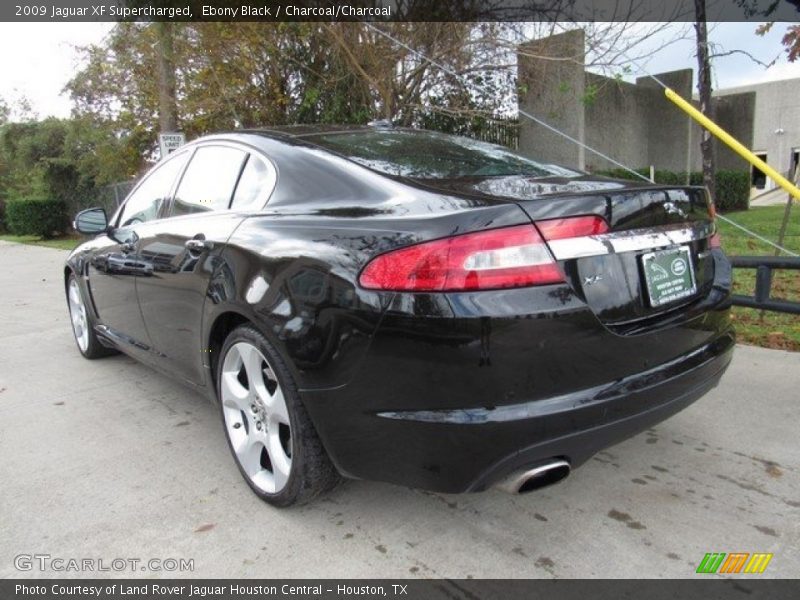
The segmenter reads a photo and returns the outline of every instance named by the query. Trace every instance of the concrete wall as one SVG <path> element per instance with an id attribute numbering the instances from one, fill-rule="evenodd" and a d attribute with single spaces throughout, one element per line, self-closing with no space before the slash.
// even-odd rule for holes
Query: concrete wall
<path id="1" fill-rule="evenodd" d="M 587 72 L 585 75 L 586 87 L 590 92 L 584 105 L 585 117 L 585 140 L 588 145 L 599 150 L 618 161 L 635 168 L 644 165 L 643 160 L 647 162 L 649 136 L 646 131 L 649 110 L 648 106 L 656 95 L 656 90 L 640 88 L 635 85 L 623 82 L 619 82 Z M 587 150 L 585 163 L 588 171 L 616 168 L 617 166 Z"/>
<path id="2" fill-rule="evenodd" d="M 677 171 L 701 170 L 700 127 L 666 98 L 660 85 L 649 77 L 639 78 L 634 84 L 585 72 L 583 31 L 576 30 L 521 45 L 518 54 L 519 76 L 519 107 L 619 162 L 634 168 L 653 166 L 657 169 Z M 800 147 L 800 139 L 793 145 L 785 140 L 794 140 L 800 129 L 800 100 L 794 100 L 800 79 L 789 82 L 751 86 L 759 92 L 748 89 L 725 90 L 716 94 L 714 100 L 718 123 L 744 144 L 757 150 L 764 149 L 780 161 L 780 170 L 787 170 L 792 147 Z M 521 116 L 520 151 L 536 159 L 589 170 L 614 168 L 614 164 Z M 684 98 L 692 98 L 693 74 L 691 68 L 656 75 Z M 715 149 L 718 169 L 747 169 L 749 165 L 721 143 Z M 788 131 L 782 141 L 769 132 L 780 127 Z M 783 142 L 782 153 L 777 148 Z"/>
<path id="3" fill-rule="evenodd" d="M 556 127 L 580 141 L 584 141 L 585 123 L 583 100 L 585 89 L 584 60 L 584 31 L 575 30 L 540 40 L 536 40 L 520 46 L 518 56 L 519 108 Z M 584 150 L 580 146 L 550 131 L 529 119 L 522 117 L 520 131 L 520 151 L 532 157 L 554 163 L 583 169 L 585 162 Z"/>
<path id="4" fill-rule="evenodd" d="M 756 92 L 748 92 L 713 97 L 716 122 L 745 146 L 752 149 L 754 145 L 754 119 L 756 111 Z M 714 145 L 716 166 L 717 170 L 749 170 L 749 163 L 721 142 Z M 700 170 L 702 167 L 698 149 L 695 170 Z M 701 135 L 697 126 L 697 136 Z"/>

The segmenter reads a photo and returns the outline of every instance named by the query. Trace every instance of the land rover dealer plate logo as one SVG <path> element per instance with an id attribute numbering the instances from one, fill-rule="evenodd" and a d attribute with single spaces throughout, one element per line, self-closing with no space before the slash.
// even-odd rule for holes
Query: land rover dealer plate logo
<path id="1" fill-rule="evenodd" d="M 675 258 L 672 262 L 670 269 L 674 275 L 678 276 L 682 276 L 685 272 L 687 268 L 686 261 L 682 258 Z"/>

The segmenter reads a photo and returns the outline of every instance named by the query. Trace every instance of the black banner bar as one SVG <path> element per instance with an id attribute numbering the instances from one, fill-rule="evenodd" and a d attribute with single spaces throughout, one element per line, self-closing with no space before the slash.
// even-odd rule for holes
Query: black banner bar
<path id="1" fill-rule="evenodd" d="M 316 599 L 329 600 L 346 598 L 424 600 L 508 600 L 514 598 L 550 600 L 586 600 L 591 597 L 638 600 L 676 600 L 681 599 L 726 600 L 749 599 L 794 600 L 800 596 L 800 583 L 796 580 L 766 580 L 754 575 L 723 579 L 713 575 L 699 575 L 694 580 L 453 580 L 282 580 L 274 579 L 252 580 L 101 580 L 97 579 L 5 580 L 0 581 L 0 597 L 4 600 L 217 600 Z"/>
<path id="2" fill-rule="evenodd" d="M 0 22 L 64 22 L 165 21 L 196 22 L 209 21 L 242 22 L 251 21 L 274 22 L 310 21 L 351 22 L 359 21 L 414 22 L 477 21 L 568 21 L 645 22 L 694 21 L 694 0 L 363 0 L 48 0 L 4 0 L 0 5 Z M 800 0 L 707 0 L 708 21 L 798 21 L 800 16 Z"/>

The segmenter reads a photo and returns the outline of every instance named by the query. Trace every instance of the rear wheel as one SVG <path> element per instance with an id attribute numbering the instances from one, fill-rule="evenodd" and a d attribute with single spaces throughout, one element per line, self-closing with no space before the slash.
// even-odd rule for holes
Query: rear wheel
<path id="1" fill-rule="evenodd" d="M 330 461 L 300 400 L 292 377 L 281 358 L 267 339 L 251 325 L 243 325 L 233 330 L 226 340 L 218 363 L 217 384 L 221 409 L 227 440 L 241 473 L 254 492 L 265 501 L 280 507 L 307 502 L 335 485 L 340 477 Z"/>
<path id="2" fill-rule="evenodd" d="M 75 341 L 81 354 L 88 359 L 93 359 L 116 354 L 116 350 L 104 346 L 99 340 L 94 330 L 94 322 L 85 302 L 83 294 L 78 283 L 77 278 L 73 272 L 67 280 L 67 296 L 69 312 Z"/>

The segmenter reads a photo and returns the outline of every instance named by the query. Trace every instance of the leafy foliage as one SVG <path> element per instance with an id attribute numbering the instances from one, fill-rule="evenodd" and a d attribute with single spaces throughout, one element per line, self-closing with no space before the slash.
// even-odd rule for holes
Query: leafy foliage
<path id="1" fill-rule="evenodd" d="M 789 62 L 795 62 L 800 56 L 800 25 L 794 24 L 787 27 L 781 42 L 785 49 L 787 56 Z M 774 26 L 774 22 L 771 22 L 760 25 L 756 30 L 757 35 L 764 36 Z"/>
<path id="2" fill-rule="evenodd" d="M 190 139 L 212 131 L 301 123 L 365 123 L 372 119 L 389 118 L 402 125 L 418 124 L 421 112 L 492 116 L 498 112 L 498 98 L 513 89 L 513 71 L 507 56 L 514 52 L 494 42 L 499 23 L 383 23 L 380 28 L 406 45 L 406 49 L 362 23 L 236 23 L 176 23 L 172 27 L 178 126 Z M 150 23 L 119 23 L 102 45 L 85 48 L 86 66 L 66 85 L 80 114 L 109 125 L 126 148 L 125 156 L 153 156 L 156 147 L 158 114 L 157 63 L 157 33 Z M 431 57 L 458 78 L 432 65 L 409 48 Z M 142 165 L 129 164 L 126 176 Z"/>
<path id="3" fill-rule="evenodd" d="M 8 202 L 6 206 L 6 216 L 8 229 L 15 235 L 34 235 L 47 239 L 52 237 L 56 233 L 63 233 L 67 228 L 66 205 L 64 200 L 35 198 L 30 199 L 22 199 Z"/>
<path id="4" fill-rule="evenodd" d="M 749 209 L 749 200 L 751 185 L 750 174 L 745 171 L 719 170 L 715 173 L 716 193 L 716 205 L 718 209 L 722 211 L 745 210 Z"/>
<path id="5" fill-rule="evenodd" d="M 46 198 L 61 201 L 71 213 L 94 202 L 102 186 L 118 180 L 128 171 L 130 163 L 141 161 L 138 156 L 129 154 L 131 150 L 107 128 L 88 117 L 69 120 L 50 118 L 46 120 L 4 124 L 0 130 L 0 199 L 11 201 L 30 198 Z"/>

